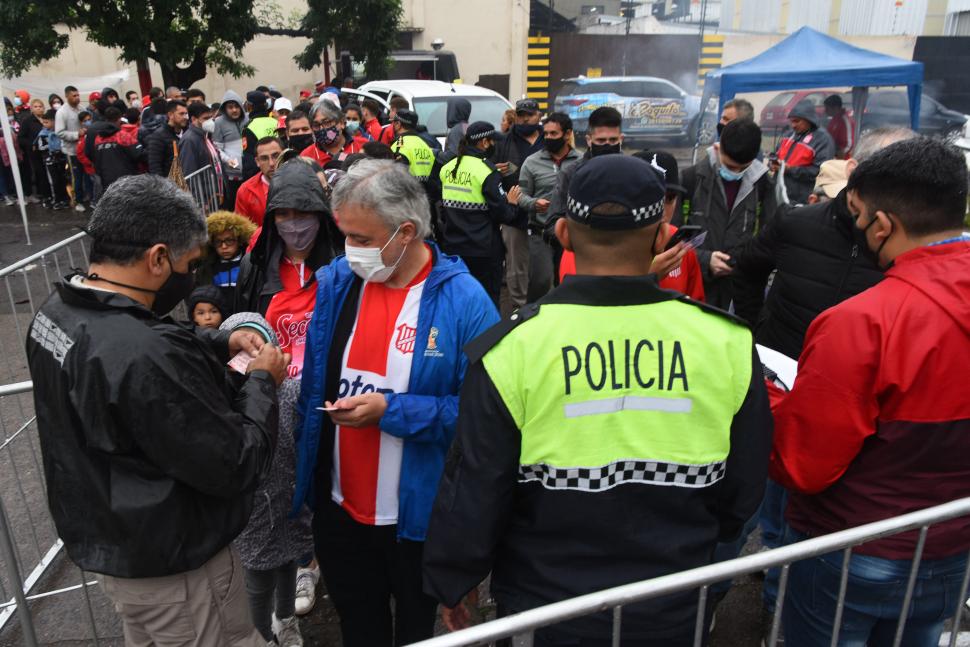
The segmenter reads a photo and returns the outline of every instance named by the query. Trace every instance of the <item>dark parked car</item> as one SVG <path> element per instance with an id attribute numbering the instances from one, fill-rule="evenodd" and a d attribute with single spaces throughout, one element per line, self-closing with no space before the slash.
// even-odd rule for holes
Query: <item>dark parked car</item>
<path id="1" fill-rule="evenodd" d="M 867 105 L 864 111 L 861 126 L 862 131 L 885 126 L 910 126 L 910 115 L 908 97 L 906 91 L 890 90 L 878 90 L 870 93 Z M 919 134 L 938 136 L 951 141 L 961 135 L 968 116 L 947 108 L 924 93 L 921 100 L 919 127 Z M 850 92 L 841 95 L 846 106 L 851 107 L 852 98 Z"/>

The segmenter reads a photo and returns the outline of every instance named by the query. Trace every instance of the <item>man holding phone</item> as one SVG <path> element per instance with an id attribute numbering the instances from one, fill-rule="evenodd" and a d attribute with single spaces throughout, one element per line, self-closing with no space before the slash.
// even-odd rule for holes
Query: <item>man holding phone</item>
<path id="1" fill-rule="evenodd" d="M 735 262 L 734 257 L 775 212 L 774 193 L 767 167 L 757 159 L 761 144 L 761 129 L 753 121 L 740 119 L 727 123 L 722 132 L 720 142 L 709 149 L 706 157 L 683 173 L 683 182 L 689 209 L 675 215 L 673 222 L 677 227 L 686 224 L 701 226 L 707 233 L 704 243 L 696 251 L 703 275 L 707 302 L 725 310 L 732 306 L 734 292 L 732 276 Z"/>

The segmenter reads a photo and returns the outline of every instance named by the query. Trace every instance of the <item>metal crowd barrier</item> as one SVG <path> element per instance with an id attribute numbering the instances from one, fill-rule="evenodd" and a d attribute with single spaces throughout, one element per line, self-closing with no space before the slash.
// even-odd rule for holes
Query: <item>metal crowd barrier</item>
<path id="1" fill-rule="evenodd" d="M 25 348 L 27 329 L 34 314 L 53 289 L 55 282 L 71 272 L 72 268 L 87 269 L 87 234 L 81 232 L 0 269 L 2 282 L 0 314 L 0 347 L 5 373 L 0 373 L 0 380 L 8 383 L 0 388 L 0 474 L 0 631 L 17 631 L 15 627 L 8 625 L 18 609 L 25 609 L 29 593 L 53 570 L 59 570 L 62 545 L 49 513 L 38 442 L 32 394 Z M 98 644 L 98 636 L 87 588 L 94 578 L 79 572 L 79 578 L 68 578 L 76 584 L 31 598 L 45 597 L 70 591 L 83 590 L 85 614 L 90 625 L 88 637 Z M 21 641 L 29 645 L 37 643 L 29 612 L 17 613 Z M 64 572 L 58 574 L 58 581 L 63 582 Z"/>
<path id="2" fill-rule="evenodd" d="M 215 170 L 210 164 L 186 176 L 185 179 L 195 200 L 206 215 L 218 210 L 221 200 L 218 190 L 218 182 Z"/>
<path id="3" fill-rule="evenodd" d="M 970 497 L 945 504 L 740 558 L 581 596 L 541 607 L 417 643 L 410 647 L 466 647 L 511 638 L 516 647 L 532 647 L 535 631 L 568 620 L 609 610 L 613 611 L 612 644 L 619 647 L 624 605 L 680 592 L 698 590 L 698 603 L 693 646 L 701 646 L 708 629 L 705 619 L 709 585 L 771 568 L 781 567 L 776 607 L 767 646 L 774 647 L 778 642 L 790 566 L 795 562 L 840 550 L 843 555 L 840 586 L 831 645 L 837 646 L 848 581 L 848 566 L 852 548 L 866 542 L 916 529 L 920 531 L 906 588 L 893 644 L 897 647 L 901 644 L 928 530 L 931 525 L 958 517 L 970 516 Z M 949 647 L 956 646 L 970 578 L 970 559 L 963 575 L 958 606 L 949 638 Z"/>

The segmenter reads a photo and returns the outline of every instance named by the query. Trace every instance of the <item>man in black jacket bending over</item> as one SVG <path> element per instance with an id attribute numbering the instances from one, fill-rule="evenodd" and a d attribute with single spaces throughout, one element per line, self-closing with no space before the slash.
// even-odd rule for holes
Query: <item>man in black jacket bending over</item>
<path id="1" fill-rule="evenodd" d="M 866 246 L 861 232 L 856 231 L 844 188 L 834 199 L 826 203 L 778 212 L 775 218 L 752 240 L 738 256 L 734 279 L 736 313 L 755 327 L 756 342 L 778 351 L 794 359 L 798 359 L 808 326 L 820 312 L 876 284 L 883 277 Z M 880 128 L 867 133 L 859 142 L 853 158 L 847 161 L 847 178 L 857 165 L 889 144 L 917 136 L 907 128 Z M 768 276 L 775 269 L 777 273 L 766 298 L 765 291 Z"/>
<path id="2" fill-rule="evenodd" d="M 85 570 L 95 572 L 122 617 L 127 645 L 195 644 L 255 647 L 261 643 L 250 619 L 241 564 L 228 546 L 249 520 L 254 489 L 269 469 L 278 429 L 277 389 L 290 358 L 249 332 L 224 333 L 178 323 L 164 315 L 192 290 L 194 267 L 206 238 L 206 222 L 191 196 L 161 177 L 141 175 L 122 177 L 109 187 L 87 225 L 92 239 L 89 274 L 76 274 L 60 282 L 32 321 L 26 342 L 50 507 L 56 528 L 72 561 Z M 252 356 L 240 387 L 234 387 L 225 368 L 228 359 L 243 350 Z"/>

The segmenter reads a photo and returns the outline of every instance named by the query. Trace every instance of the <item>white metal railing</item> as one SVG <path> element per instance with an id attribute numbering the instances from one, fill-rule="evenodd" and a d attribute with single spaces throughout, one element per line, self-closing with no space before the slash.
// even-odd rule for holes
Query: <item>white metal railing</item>
<path id="1" fill-rule="evenodd" d="M 848 558 L 853 547 L 866 542 L 919 528 L 920 533 L 904 598 L 901 608 L 907 611 L 911 601 L 928 529 L 933 524 L 959 517 L 970 516 L 970 497 L 919 511 L 811 539 L 772 550 L 640 582 L 625 585 L 547 605 L 450 634 L 415 643 L 410 647 L 462 647 L 485 644 L 500 639 L 515 638 L 517 645 L 531 646 L 535 631 L 568 620 L 613 609 L 613 644 L 618 646 L 622 621 L 622 610 L 625 605 L 684 591 L 698 590 L 699 602 L 695 627 L 694 646 L 701 646 L 707 629 L 704 622 L 708 588 L 711 584 L 781 566 L 778 595 L 768 645 L 773 647 L 778 640 L 789 569 L 792 563 L 839 550 L 843 551 L 842 577 L 837 606 L 832 644 L 838 644 L 839 626 L 846 595 Z M 950 647 L 955 647 L 964 604 L 959 604 L 949 642 Z M 959 601 L 966 600 L 970 573 L 970 559 L 964 571 Z M 906 613 L 901 613 L 893 646 L 900 645 L 906 621 Z"/>

